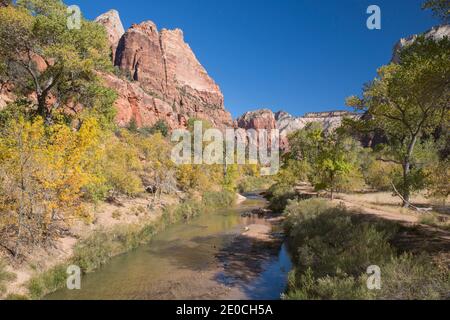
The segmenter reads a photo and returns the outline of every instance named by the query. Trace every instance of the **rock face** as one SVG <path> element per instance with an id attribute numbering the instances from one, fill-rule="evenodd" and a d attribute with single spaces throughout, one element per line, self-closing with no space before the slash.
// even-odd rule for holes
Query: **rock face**
<path id="1" fill-rule="evenodd" d="M 118 111 L 118 124 L 125 125 L 132 119 L 136 120 L 138 126 L 150 126 L 160 119 L 166 121 L 171 129 L 186 125 L 188 118 L 197 118 L 207 120 L 215 127 L 220 128 L 233 126 L 231 115 L 225 110 L 223 94 L 218 86 L 199 62 L 189 46 L 184 40 L 183 32 L 179 29 L 158 31 L 157 26 L 151 21 L 133 25 L 126 32 L 122 33 L 120 19 L 116 11 L 111 11 L 99 17 L 96 21 L 104 25 L 108 31 L 109 37 L 113 51 L 114 62 L 124 75 L 123 79 L 109 75 L 105 79 L 106 83 L 119 91 L 119 98 L 116 104 Z"/>
<path id="2" fill-rule="evenodd" d="M 0 110 L 2 110 L 7 104 L 11 102 L 15 99 L 14 95 L 12 91 L 13 90 L 13 86 L 8 83 L 0 83 Z"/>
<path id="3" fill-rule="evenodd" d="M 341 126 L 343 119 L 347 117 L 352 118 L 359 117 L 359 115 L 355 113 L 345 111 L 341 111 L 319 112 L 308 113 L 301 117 L 295 117 L 285 112 L 281 111 L 274 114 L 277 122 L 277 127 L 280 131 L 280 134 L 285 136 L 291 133 L 304 128 L 310 123 L 317 122 L 315 123 L 320 123 L 325 131 L 332 131 Z"/>
<path id="4" fill-rule="evenodd" d="M 118 11 L 114 10 L 110 10 L 96 18 L 95 22 L 102 24 L 105 28 L 107 32 L 110 45 L 112 52 L 112 60 L 115 60 L 116 51 L 120 40 L 125 32 L 124 28 L 120 19 Z"/>
<path id="5" fill-rule="evenodd" d="M 256 130 L 265 129 L 269 131 L 273 129 L 278 129 L 280 134 L 280 146 L 281 150 L 287 151 L 289 148 L 287 136 L 291 133 L 304 128 L 310 123 L 316 122 L 321 124 L 325 131 L 332 131 L 341 126 L 343 119 L 347 117 L 353 118 L 360 117 L 361 115 L 354 113 L 343 111 L 319 112 L 305 114 L 303 117 L 295 117 L 284 111 L 280 111 L 274 114 L 271 110 L 265 109 L 248 112 L 236 120 L 236 127 L 244 129 L 254 129 Z"/>
<path id="6" fill-rule="evenodd" d="M 276 129 L 277 125 L 274 113 L 270 110 L 266 109 L 259 110 L 247 112 L 236 120 L 236 127 L 248 130 L 251 129 L 264 129 L 269 130 Z"/>
<path id="7" fill-rule="evenodd" d="M 237 126 L 244 129 L 278 129 L 281 136 L 287 136 L 288 134 L 304 128 L 307 124 L 315 122 L 320 123 L 326 131 L 332 131 L 339 127 L 345 117 L 355 118 L 360 116 L 358 114 L 344 111 L 319 112 L 306 114 L 302 117 L 295 117 L 283 111 L 280 111 L 274 114 L 271 110 L 265 109 L 245 113 L 245 114 L 236 120 Z"/>
<path id="8" fill-rule="evenodd" d="M 447 24 L 434 27 L 430 30 L 424 33 L 425 38 L 431 38 L 435 40 L 440 40 L 446 37 L 450 37 L 450 25 Z M 402 49 L 409 45 L 413 44 L 415 42 L 419 35 L 413 35 L 406 38 L 402 38 L 395 46 L 393 52 L 392 62 L 399 63 L 400 61 L 399 55 Z"/>
<path id="9" fill-rule="evenodd" d="M 116 101 L 117 110 L 116 121 L 119 126 L 126 126 L 134 119 L 138 126 L 152 126 L 159 120 L 164 120 L 172 130 L 186 125 L 186 119 L 179 114 L 175 113 L 170 105 L 158 98 L 149 94 L 137 83 L 124 80 L 110 74 L 104 74 L 103 78 L 107 86 L 114 89 L 118 93 L 118 97 Z"/>

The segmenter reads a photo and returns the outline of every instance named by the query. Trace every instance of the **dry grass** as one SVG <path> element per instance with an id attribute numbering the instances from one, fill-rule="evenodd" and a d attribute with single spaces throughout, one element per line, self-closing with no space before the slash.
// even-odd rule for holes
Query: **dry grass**
<path id="1" fill-rule="evenodd" d="M 413 223 L 422 223 L 422 221 L 427 221 L 427 217 L 434 217 L 434 221 L 440 221 L 440 224 L 436 224 L 436 226 L 440 226 L 446 229 L 446 225 L 450 223 L 450 210 L 449 206 L 443 206 L 441 202 L 434 201 L 421 194 L 414 195 L 412 198 L 412 203 L 418 207 L 427 208 L 433 208 L 432 212 L 419 212 L 413 209 L 401 208 L 402 203 L 399 198 L 388 192 L 365 192 L 367 193 L 338 194 L 336 198 L 340 200 L 350 207 L 359 207 L 370 211 L 369 213 L 378 214 L 392 220 L 398 220 Z"/>

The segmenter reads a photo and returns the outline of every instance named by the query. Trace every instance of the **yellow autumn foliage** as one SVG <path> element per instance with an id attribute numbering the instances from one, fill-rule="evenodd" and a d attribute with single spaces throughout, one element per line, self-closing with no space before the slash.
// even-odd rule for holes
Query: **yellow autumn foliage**
<path id="1" fill-rule="evenodd" d="M 12 120 L 3 128 L 0 139 L 0 227 L 7 227 L 15 232 L 18 247 L 10 250 L 17 252 L 21 244 L 29 242 L 37 243 L 46 238 L 55 231 L 55 226 L 69 223 L 74 216 L 85 216 L 84 206 L 81 200 L 84 187 L 98 179 L 93 169 L 93 165 L 101 155 L 99 145 L 100 131 L 96 119 L 85 119 L 78 132 L 63 124 L 44 126 L 43 120 L 39 117 L 31 122 L 21 117 L 17 120 Z"/>

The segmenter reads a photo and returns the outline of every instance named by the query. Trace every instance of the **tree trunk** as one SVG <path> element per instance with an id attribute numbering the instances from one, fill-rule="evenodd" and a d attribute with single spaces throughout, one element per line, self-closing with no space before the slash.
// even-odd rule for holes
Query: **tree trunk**
<path id="1" fill-rule="evenodd" d="M 410 190 L 409 175 L 411 170 L 410 169 L 410 165 L 409 161 L 406 161 L 403 166 L 403 186 L 402 190 L 403 204 L 402 206 L 407 209 L 410 205 Z"/>
<path id="2" fill-rule="evenodd" d="M 403 207 L 407 209 L 410 205 L 410 198 L 411 188 L 409 176 L 411 172 L 411 160 L 415 146 L 415 145 L 417 141 L 420 130 L 416 130 L 418 131 L 413 135 L 410 143 L 408 147 L 407 155 L 406 156 L 403 163 L 403 188 L 402 193 L 403 199 Z"/>
<path id="3" fill-rule="evenodd" d="M 38 107 L 37 111 L 40 116 L 42 117 L 45 122 L 45 124 L 49 125 L 52 124 L 52 118 L 51 113 L 46 103 L 47 97 L 47 96 L 43 94 L 38 96 Z"/>
<path id="4" fill-rule="evenodd" d="M 331 188 L 330 186 L 331 192 L 331 201 L 335 200 L 334 199 L 334 174 L 332 171 L 330 174 L 330 180 Z"/>

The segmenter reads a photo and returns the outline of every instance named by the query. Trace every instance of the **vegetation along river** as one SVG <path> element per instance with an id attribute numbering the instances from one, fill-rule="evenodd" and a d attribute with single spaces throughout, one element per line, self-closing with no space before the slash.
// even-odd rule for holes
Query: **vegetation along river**
<path id="1" fill-rule="evenodd" d="M 287 285 L 287 275 L 291 268 L 291 262 L 281 235 L 277 232 L 281 228 L 274 217 L 270 218 L 247 213 L 265 206 L 264 200 L 258 195 L 248 195 L 247 200 L 234 208 L 219 210 L 202 215 L 189 222 L 172 225 L 154 238 L 152 242 L 131 252 L 114 258 L 105 266 L 93 273 L 83 276 L 81 283 L 81 290 L 73 290 L 63 289 L 47 296 L 46 299 L 279 299 Z"/>

